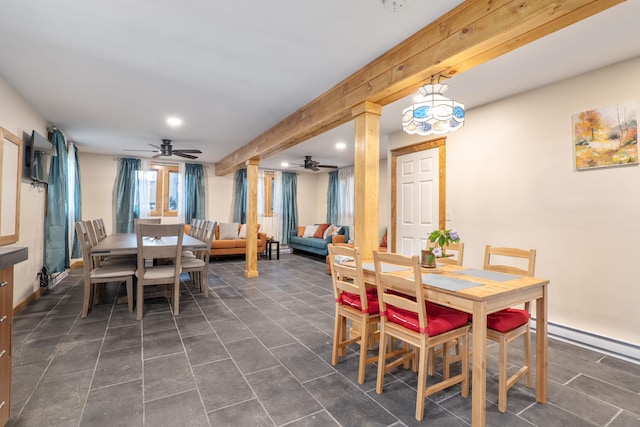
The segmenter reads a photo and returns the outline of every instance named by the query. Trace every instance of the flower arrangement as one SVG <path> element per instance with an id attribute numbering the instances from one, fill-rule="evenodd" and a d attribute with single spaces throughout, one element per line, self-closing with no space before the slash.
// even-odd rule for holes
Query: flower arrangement
<path id="1" fill-rule="evenodd" d="M 460 237 L 457 231 L 452 229 L 447 230 L 435 230 L 428 236 L 428 240 L 435 243 L 435 246 L 432 250 L 432 252 L 436 257 L 440 257 L 444 256 L 444 247 L 454 242 L 456 243 L 460 241 Z"/>

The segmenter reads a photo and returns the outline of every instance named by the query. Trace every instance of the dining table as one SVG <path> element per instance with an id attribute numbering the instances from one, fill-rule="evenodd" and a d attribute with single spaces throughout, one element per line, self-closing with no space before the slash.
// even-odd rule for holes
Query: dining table
<path id="1" fill-rule="evenodd" d="M 91 255 L 96 256 L 119 255 L 133 255 L 137 254 L 137 238 L 136 233 L 114 233 L 108 235 L 102 240 L 92 247 Z M 207 248 L 207 243 L 186 234 L 183 237 L 182 249 L 187 250 L 199 250 Z M 177 237 L 172 237 L 152 238 L 144 237 L 143 244 L 147 244 L 161 246 L 177 245 Z"/>
<path id="2" fill-rule="evenodd" d="M 425 298 L 429 301 L 472 314 L 472 354 L 471 358 L 472 380 L 472 412 L 471 416 L 472 426 L 479 427 L 486 425 L 487 314 L 535 300 L 536 358 L 536 402 L 547 403 L 548 391 L 547 348 L 547 288 L 549 280 L 540 278 L 515 275 L 486 270 L 454 265 L 437 264 L 435 268 L 422 268 L 422 281 L 425 292 Z M 363 265 L 364 281 L 369 286 L 375 286 L 375 269 L 373 261 L 365 261 Z M 398 269 L 397 274 L 412 274 L 410 270 Z M 382 264 L 381 269 L 392 268 L 395 266 Z"/>

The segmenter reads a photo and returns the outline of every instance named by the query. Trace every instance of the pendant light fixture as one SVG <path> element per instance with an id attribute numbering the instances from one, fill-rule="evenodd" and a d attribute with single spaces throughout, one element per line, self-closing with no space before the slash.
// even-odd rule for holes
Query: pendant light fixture
<path id="1" fill-rule="evenodd" d="M 464 125 L 465 111 L 463 104 L 449 99 L 443 95 L 448 89 L 448 85 L 439 83 L 434 84 L 434 78 L 432 75 L 431 84 L 427 84 L 419 88 L 419 95 L 416 99 L 416 103 L 404 109 L 402 115 L 402 121 L 403 129 L 406 133 L 423 135 L 438 134 L 442 134 L 452 131 L 456 131 Z"/>

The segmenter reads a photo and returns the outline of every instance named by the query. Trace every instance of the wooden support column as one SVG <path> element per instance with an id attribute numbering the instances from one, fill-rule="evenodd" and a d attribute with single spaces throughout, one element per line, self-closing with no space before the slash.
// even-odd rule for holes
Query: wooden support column
<path id="1" fill-rule="evenodd" d="M 259 159 L 251 159 L 245 162 L 247 171 L 246 216 L 246 226 L 247 230 L 246 237 L 246 268 L 244 272 L 246 277 L 257 277 L 259 273 L 257 267 L 257 245 L 258 237 L 256 232 L 258 223 L 257 219 L 258 187 L 258 173 Z"/>
<path id="2" fill-rule="evenodd" d="M 354 222 L 355 244 L 359 249 L 364 259 L 372 259 L 374 250 L 378 250 L 379 206 L 379 141 L 380 129 L 379 122 L 382 111 L 381 105 L 365 101 L 352 109 L 355 127 L 354 191 Z"/>

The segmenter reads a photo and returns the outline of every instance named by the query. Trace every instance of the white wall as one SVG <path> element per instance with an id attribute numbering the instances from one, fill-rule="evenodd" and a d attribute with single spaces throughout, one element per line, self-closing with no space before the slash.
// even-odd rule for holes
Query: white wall
<path id="1" fill-rule="evenodd" d="M 465 265 L 481 267 L 485 244 L 537 249 L 536 276 L 550 279 L 549 294 L 549 322 L 634 344 L 640 344 L 639 275 L 640 198 L 636 185 L 640 178 L 640 166 L 617 167 L 576 172 L 574 165 L 572 115 L 589 109 L 640 99 L 640 58 L 625 62 L 468 111 L 463 129 L 447 135 L 447 208 L 452 214 L 451 226 L 459 231 L 465 246 Z M 390 147 L 394 148 L 417 141 L 400 132 L 390 137 Z"/>
<path id="2" fill-rule="evenodd" d="M 118 164 L 114 156 L 89 153 L 82 153 L 82 147 L 79 147 L 79 157 L 81 173 L 83 219 L 91 219 L 103 217 L 108 233 L 115 231 L 115 186 Z M 219 222 L 231 222 L 233 210 L 234 174 L 221 177 L 215 175 L 213 165 L 205 165 L 206 215 L 207 219 L 215 220 Z M 172 217 L 164 217 L 163 222 L 170 223 L 177 220 Z"/>
<path id="3" fill-rule="evenodd" d="M 21 191 L 19 241 L 8 247 L 28 247 L 28 259 L 14 266 L 14 292 L 13 303 L 14 307 L 32 294 L 39 288 L 37 274 L 43 266 L 44 242 L 44 217 L 46 197 L 46 192 L 32 187 L 30 180 L 22 179 Z M 31 107 L 27 103 L 4 78 L 0 75 L 0 125 L 20 138 L 23 139 L 23 132 L 30 135 L 33 129 L 43 135 L 47 134 L 47 123 L 41 115 Z"/>

